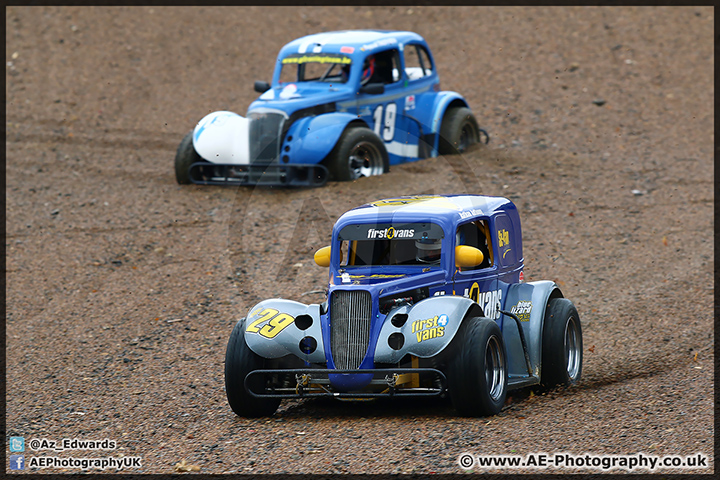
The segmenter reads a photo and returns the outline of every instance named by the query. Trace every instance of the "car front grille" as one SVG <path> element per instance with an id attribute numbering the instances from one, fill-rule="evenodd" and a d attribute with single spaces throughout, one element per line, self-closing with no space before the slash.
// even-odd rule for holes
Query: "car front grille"
<path id="1" fill-rule="evenodd" d="M 331 314 L 331 351 L 336 368 L 341 369 L 358 369 L 366 354 L 369 345 L 372 309 L 372 298 L 369 292 L 356 290 L 357 291 L 335 291 L 332 295 L 330 314 Z"/>
<path id="2" fill-rule="evenodd" d="M 284 115 L 277 113 L 269 113 L 251 112 L 247 115 L 250 120 L 249 126 L 250 158 L 252 163 L 272 163 L 278 159 L 280 152 L 281 138 L 285 119 Z"/>

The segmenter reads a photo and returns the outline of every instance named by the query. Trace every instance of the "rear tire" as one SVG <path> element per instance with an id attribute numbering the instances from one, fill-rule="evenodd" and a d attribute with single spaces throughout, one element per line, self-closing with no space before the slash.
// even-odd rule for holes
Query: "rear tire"
<path id="1" fill-rule="evenodd" d="M 373 131 L 365 127 L 352 127 L 345 130 L 342 134 L 336 145 L 327 158 L 326 165 L 331 175 L 331 179 L 337 181 L 350 181 L 362 177 L 383 174 L 389 170 L 389 163 L 387 151 L 383 142 Z"/>
<path id="2" fill-rule="evenodd" d="M 541 379 L 542 385 L 549 388 L 559 385 L 572 385 L 577 383 L 581 377 L 583 349 L 581 324 L 577 310 L 570 300 L 563 298 L 553 298 L 548 301 L 546 309 L 543 332 Z"/>
<path id="3" fill-rule="evenodd" d="M 508 382 L 507 363 L 502 333 L 497 323 L 489 318 L 472 317 L 465 319 L 451 344 L 447 368 L 448 392 L 454 406 L 460 415 L 473 417 L 494 415 L 500 412 L 505 402 Z"/>
<path id="4" fill-rule="evenodd" d="M 444 155 L 449 154 L 457 154 L 466 151 L 470 146 L 479 142 L 479 128 L 476 120 L 470 109 L 465 107 L 457 107 L 448 109 L 443 118 L 441 126 L 439 148 L 439 153 Z"/>
<path id="5" fill-rule="evenodd" d="M 245 319 L 241 319 L 234 327 L 228 342 L 225 360 L 225 379 L 226 395 L 231 408 L 240 417 L 252 417 L 271 416 L 277 409 L 280 403 L 280 399 L 266 398 L 257 398 L 253 396 L 246 390 L 244 384 L 245 378 L 251 371 L 265 368 L 266 360 L 256 354 L 248 347 L 244 337 L 245 329 Z M 263 382 L 261 377 L 254 377 L 250 385 L 256 392 L 263 390 Z"/>
<path id="6" fill-rule="evenodd" d="M 175 171 L 176 179 L 178 184 L 188 184 L 192 183 L 190 179 L 189 168 L 194 163 L 203 161 L 199 154 L 195 151 L 192 139 L 193 133 L 189 132 L 180 143 L 177 150 L 175 160 Z"/>

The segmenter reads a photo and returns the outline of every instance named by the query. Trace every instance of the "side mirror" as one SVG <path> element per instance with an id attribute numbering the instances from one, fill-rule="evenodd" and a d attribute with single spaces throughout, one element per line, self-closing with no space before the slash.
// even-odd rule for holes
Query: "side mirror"
<path id="1" fill-rule="evenodd" d="M 384 84 L 380 83 L 370 83 L 365 85 L 360 88 L 360 92 L 363 93 L 375 95 L 384 93 Z"/>
<path id="2" fill-rule="evenodd" d="M 263 93 L 270 89 L 271 88 L 269 83 L 264 81 L 255 81 L 254 84 L 254 89 L 256 92 Z"/>
<path id="3" fill-rule="evenodd" d="M 327 246 L 319 249 L 314 255 L 314 260 L 317 265 L 321 267 L 330 267 L 331 246 Z"/>
<path id="4" fill-rule="evenodd" d="M 455 247 L 455 265 L 459 268 L 466 268 L 475 267 L 479 265 L 483 262 L 484 256 L 480 250 L 474 247 L 464 245 Z"/>

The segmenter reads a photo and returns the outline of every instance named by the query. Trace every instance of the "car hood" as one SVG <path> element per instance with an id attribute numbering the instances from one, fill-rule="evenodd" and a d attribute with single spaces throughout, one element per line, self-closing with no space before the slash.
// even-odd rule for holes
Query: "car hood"
<path id="1" fill-rule="evenodd" d="M 352 96 L 352 88 L 344 84 L 335 85 L 327 83 L 314 82 L 305 84 L 297 83 L 285 84 L 273 87 L 264 93 L 248 107 L 248 113 L 258 108 L 267 108 L 284 111 L 289 114 L 305 108 L 346 100 Z"/>
<path id="2" fill-rule="evenodd" d="M 427 272 L 418 273 L 412 272 L 383 271 L 364 269 L 354 272 L 350 269 L 346 270 L 343 274 L 333 276 L 330 289 L 355 289 L 372 290 L 377 291 L 379 295 L 385 295 L 425 286 L 440 284 L 445 282 L 445 272 L 441 269 L 437 268 Z"/>

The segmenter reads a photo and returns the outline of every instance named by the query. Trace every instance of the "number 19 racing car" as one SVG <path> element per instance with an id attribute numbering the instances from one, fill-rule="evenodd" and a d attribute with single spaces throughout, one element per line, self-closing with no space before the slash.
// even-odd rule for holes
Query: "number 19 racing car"
<path id="1" fill-rule="evenodd" d="M 254 89 L 262 95 L 248 107 L 246 118 L 229 111 L 213 112 L 204 117 L 179 145 L 175 160 L 175 175 L 178 183 L 283 186 L 321 186 L 329 179 L 344 181 L 385 173 L 393 165 L 439 155 L 462 152 L 473 144 L 489 140 L 487 133 L 480 128 L 466 100 L 457 92 L 441 91 L 435 62 L 426 41 L 416 33 L 401 31 L 357 30 L 321 33 L 302 37 L 287 44 L 279 52 L 271 84 L 256 80 Z"/>

